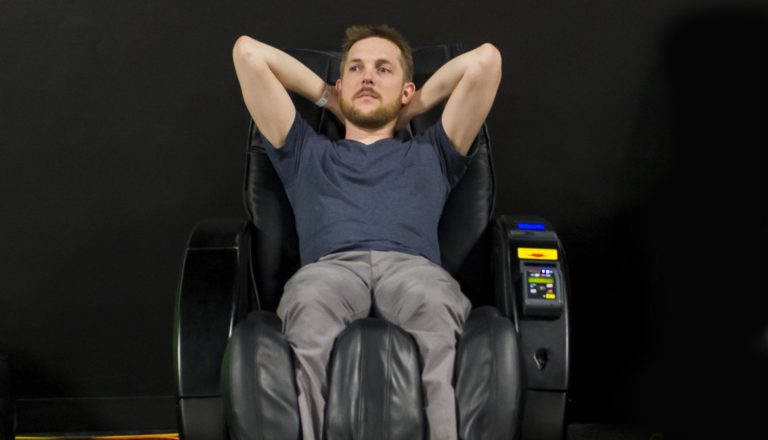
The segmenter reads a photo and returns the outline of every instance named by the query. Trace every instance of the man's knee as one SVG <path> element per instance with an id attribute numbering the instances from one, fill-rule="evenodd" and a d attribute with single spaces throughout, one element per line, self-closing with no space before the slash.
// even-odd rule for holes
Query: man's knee
<path id="1" fill-rule="evenodd" d="M 330 299 L 332 291 L 336 289 L 332 282 L 331 273 L 323 270 L 302 269 L 292 276 L 284 287 L 284 292 L 281 299 L 281 303 L 291 304 L 300 302 L 307 304 L 321 303 Z"/>
<path id="2" fill-rule="evenodd" d="M 438 277 L 420 277 L 409 282 L 407 291 L 402 293 L 398 319 L 406 326 L 415 325 L 423 330 L 457 330 L 461 328 L 469 313 L 471 306 L 469 300 L 465 297 L 456 281 L 450 277 L 440 276 Z"/>
<path id="3" fill-rule="evenodd" d="M 409 294 L 412 298 L 412 300 L 417 302 L 426 312 L 435 313 L 449 312 L 464 315 L 465 310 L 469 307 L 468 301 L 461 291 L 457 283 L 452 280 L 437 280 L 436 282 L 431 280 L 425 280 L 415 285 Z"/>
<path id="4" fill-rule="evenodd" d="M 306 266 L 299 270 L 286 284 L 278 309 L 278 315 L 284 322 L 294 320 L 300 315 L 302 321 L 321 323 L 331 321 L 337 321 L 343 323 L 355 318 L 361 314 L 366 314 L 370 308 L 370 301 L 363 285 L 351 275 L 340 269 L 320 264 Z"/>

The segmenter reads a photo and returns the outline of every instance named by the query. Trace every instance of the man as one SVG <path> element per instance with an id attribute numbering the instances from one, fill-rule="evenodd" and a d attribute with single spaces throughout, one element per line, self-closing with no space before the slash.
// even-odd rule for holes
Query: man
<path id="1" fill-rule="evenodd" d="M 322 438 L 327 366 L 333 341 L 347 323 L 373 313 L 399 325 L 414 336 L 424 362 L 422 374 L 431 439 L 456 439 L 457 433 L 454 391 L 451 384 L 456 342 L 471 306 L 454 279 L 441 267 L 436 227 L 451 188 L 459 181 L 471 157 L 470 149 L 493 103 L 501 75 L 501 56 L 496 48 L 486 43 L 447 62 L 418 91 L 412 81 L 413 63 L 409 44 L 395 29 L 384 26 L 350 26 L 344 43 L 340 77 L 334 85 L 329 85 L 296 59 L 275 48 L 243 35 L 234 45 L 233 57 L 245 104 L 265 140 L 273 147 L 266 150 L 280 177 L 295 214 L 303 267 L 287 282 L 278 310 L 285 334 L 295 353 L 300 418 L 304 440 Z M 334 142 L 314 132 L 297 114 L 287 91 L 298 94 L 332 111 L 345 124 L 345 139 Z M 393 137 L 396 128 L 405 126 L 411 118 L 445 101 L 441 120 L 423 134 L 404 142 Z"/>

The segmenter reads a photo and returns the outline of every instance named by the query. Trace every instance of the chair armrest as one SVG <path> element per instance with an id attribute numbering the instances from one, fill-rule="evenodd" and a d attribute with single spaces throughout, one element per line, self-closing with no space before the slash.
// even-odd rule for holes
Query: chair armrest
<path id="1" fill-rule="evenodd" d="M 219 378 L 221 362 L 226 345 L 236 323 L 247 314 L 251 287 L 249 266 L 251 229 L 249 222 L 243 219 L 211 219 L 200 222 L 193 230 L 188 240 L 178 286 L 174 324 L 174 351 L 178 398 L 220 396 Z"/>
<path id="2" fill-rule="evenodd" d="M 521 438 L 531 438 L 560 440 L 564 438 L 565 417 L 570 365 L 570 340 L 568 304 L 568 283 L 567 264 L 562 244 L 552 227 L 542 218 L 501 216 L 494 220 L 494 259 L 496 298 L 499 310 L 504 314 L 512 318 L 519 336 L 520 351 L 526 384 L 525 399 L 522 420 Z M 538 301 L 536 290 L 536 281 L 544 277 L 542 268 L 553 268 L 555 290 L 560 306 L 553 308 Z M 530 269 L 537 274 L 528 279 Z M 551 280 L 544 280 L 544 287 Z"/>
<path id="3" fill-rule="evenodd" d="M 550 224 L 543 219 L 534 217 L 498 216 L 494 222 L 493 246 L 495 281 L 495 294 L 497 307 L 502 314 L 511 318 L 520 336 L 520 342 L 529 389 L 565 391 L 568 387 L 569 375 L 569 344 L 568 281 L 567 264 L 562 243 Z M 524 296 L 529 293 L 523 291 L 523 265 L 539 263 L 556 267 L 560 275 L 556 280 L 557 294 L 562 303 L 561 311 L 557 314 L 524 313 Z M 519 249 L 552 249 L 557 251 L 556 260 L 540 259 L 536 256 L 524 257 L 520 255 Z"/>

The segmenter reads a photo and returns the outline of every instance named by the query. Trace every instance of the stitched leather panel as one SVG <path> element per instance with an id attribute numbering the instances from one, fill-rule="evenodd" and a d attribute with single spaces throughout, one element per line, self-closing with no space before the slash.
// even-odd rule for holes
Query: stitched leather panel
<path id="1" fill-rule="evenodd" d="M 353 322 L 337 337 L 329 367 L 329 389 L 326 410 L 326 438 L 336 440 L 416 440 L 425 438 L 426 422 L 424 412 L 420 376 L 421 366 L 417 347 L 411 336 L 396 326 L 381 319 L 369 318 Z"/>
<path id="2" fill-rule="evenodd" d="M 291 349 L 281 332 L 281 324 L 279 318 L 271 312 L 255 311 L 247 319 L 238 324 L 229 342 L 222 366 L 222 392 L 227 423 L 232 440 L 252 439 L 265 440 L 279 439 L 283 440 L 300 439 L 300 426 L 297 399 L 297 395 Z"/>
<path id="3" fill-rule="evenodd" d="M 465 324 L 463 333 L 459 340 L 454 373 L 454 378 L 459 414 L 459 438 L 465 440 L 506 440 L 513 439 L 519 429 L 522 410 L 522 402 L 521 363 L 516 334 L 511 321 L 500 314 L 496 308 L 487 306 L 474 309 Z"/>

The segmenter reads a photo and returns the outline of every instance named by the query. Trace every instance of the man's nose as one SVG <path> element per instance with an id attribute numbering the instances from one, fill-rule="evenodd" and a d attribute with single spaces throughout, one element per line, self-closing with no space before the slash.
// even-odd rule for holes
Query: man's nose
<path id="1" fill-rule="evenodd" d="M 363 74 L 362 82 L 365 84 L 369 85 L 373 84 L 373 80 L 372 75 L 370 72 L 371 71 L 366 70 Z"/>

